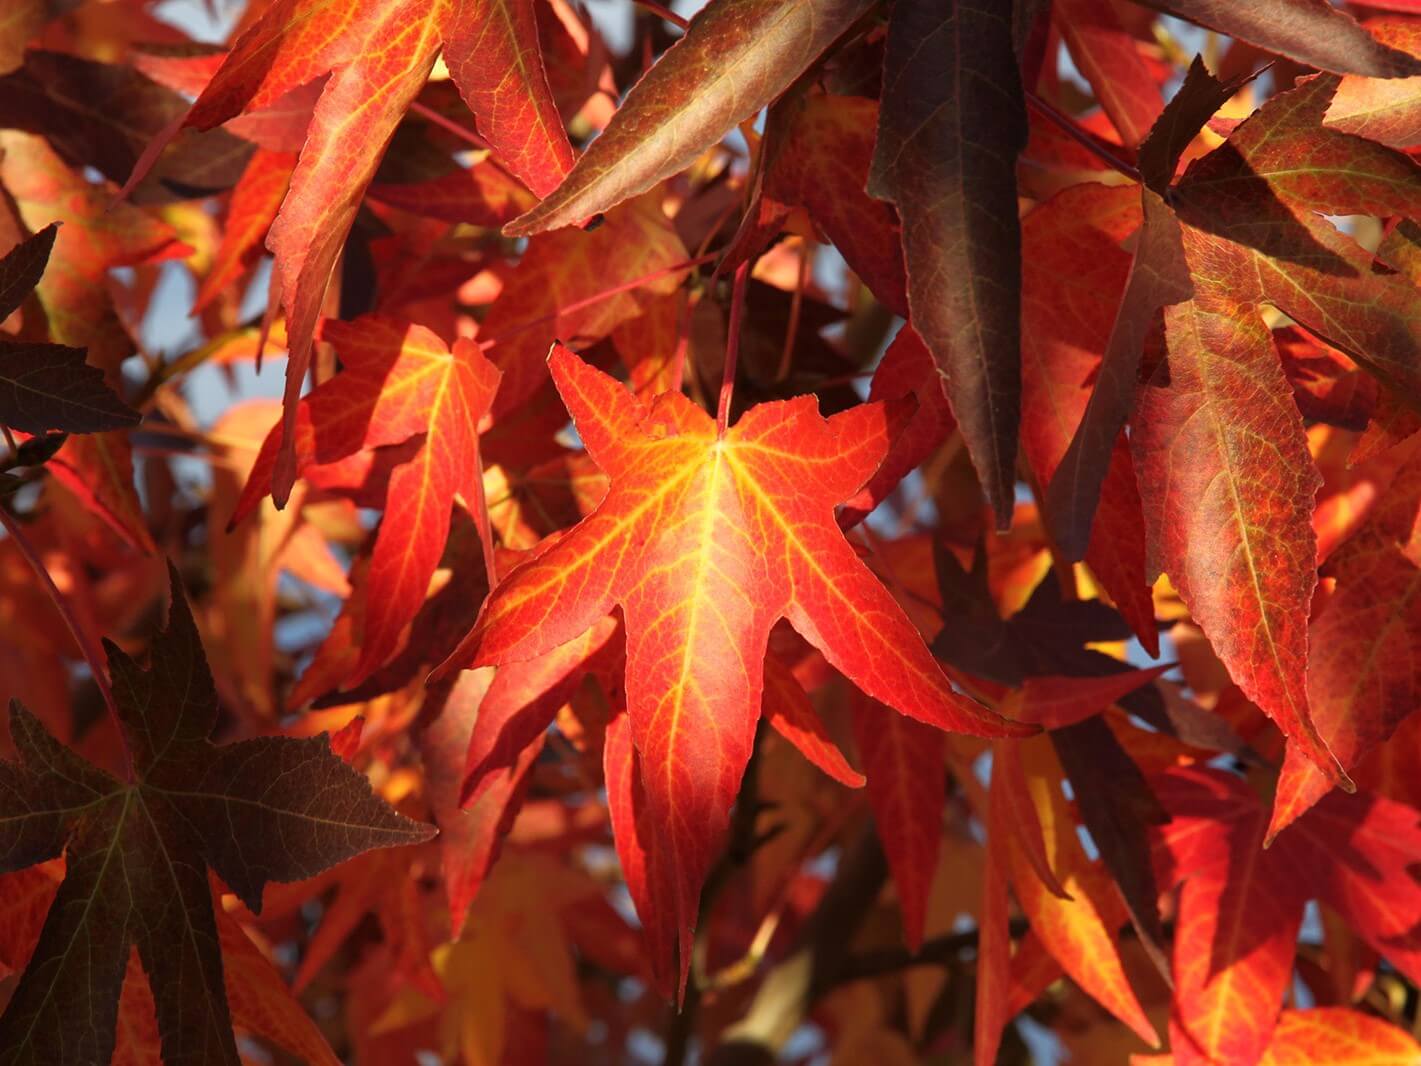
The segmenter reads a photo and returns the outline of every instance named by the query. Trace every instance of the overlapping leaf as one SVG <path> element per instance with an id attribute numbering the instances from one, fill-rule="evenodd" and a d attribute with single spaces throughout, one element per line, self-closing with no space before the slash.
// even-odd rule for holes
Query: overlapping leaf
<path id="1" fill-rule="evenodd" d="M 0 340 L 0 422 L 33 435 L 52 430 L 81 433 L 109 430 L 135 424 L 140 418 L 105 383 L 102 371 L 86 364 L 84 350 L 57 344 L 16 342 Z M 58 226 L 53 223 L 9 251 L 0 261 L 0 322 L 11 315 L 38 283 L 53 247 Z"/>
<path id="2" fill-rule="evenodd" d="M 998 767 L 994 762 L 992 791 L 1010 806 L 1016 798 L 1024 801 L 1025 817 L 1014 817 L 1006 834 L 1000 833 L 989 844 L 1006 869 L 1019 902 L 1046 950 L 1080 986 L 1147 1042 L 1158 1047 L 1158 1039 L 1126 977 L 1115 935 L 1124 915 L 1102 870 L 1088 859 L 1076 835 L 1075 824 L 1060 790 L 1061 773 L 1044 738 L 1023 743 L 1018 776 L 1006 771 L 1016 757 L 997 749 L 1004 777 L 998 782 Z M 1032 848 L 1040 849 L 1039 859 L 1032 861 Z"/>
<path id="3" fill-rule="evenodd" d="M 1086 184 L 1062 192 L 1023 219 L 1023 452 L 1038 484 L 1051 486 L 1047 511 L 1056 545 L 1069 558 L 1084 557 L 1149 650 L 1158 650 L 1153 608 L 1146 579 L 1144 526 L 1133 464 L 1123 441 L 1116 441 L 1119 425 L 1112 428 L 1098 470 L 1101 480 L 1094 486 L 1100 502 L 1099 532 L 1086 523 L 1083 537 L 1066 536 L 1057 495 L 1072 475 L 1073 437 L 1105 389 L 1115 307 L 1119 299 L 1128 299 L 1127 260 L 1118 243 L 1139 220 L 1134 190 Z M 1086 387 L 1094 375 L 1094 389 Z"/>
<path id="4" fill-rule="evenodd" d="M 1284 993 L 1291 976 L 1297 934 L 1306 901 L 1318 897 L 1345 916 L 1363 939 L 1404 973 L 1415 974 L 1421 957 L 1414 920 L 1421 894 L 1413 869 L 1421 853 L 1417 811 L 1375 796 L 1334 793 L 1278 837 L 1270 849 L 1262 849 L 1267 811 L 1241 779 L 1203 768 L 1174 770 L 1151 781 L 1171 820 L 1159 833 L 1158 868 L 1163 885 L 1181 883 L 1174 951 L 1175 992 L 1170 1024 L 1171 1044 L 1176 1063 L 1257 1062 L 1272 1041 Z"/>
<path id="5" fill-rule="evenodd" d="M 675 880 L 672 896 L 658 898 L 648 924 L 676 931 L 684 980 L 700 884 L 723 835 L 760 712 L 761 666 L 771 626 L 783 616 L 866 693 L 908 715 L 942 728 L 1001 735 L 1024 731 L 955 693 L 899 607 L 859 560 L 834 524 L 833 506 L 856 491 L 878 466 L 904 413 L 901 407 L 866 404 L 825 421 L 809 398 L 755 407 L 721 438 L 710 418 L 678 394 L 662 394 L 649 409 L 623 388 L 561 347 L 550 356 L 552 372 L 588 452 L 612 480 L 608 496 L 591 517 L 505 578 L 486 605 L 475 628 L 444 670 L 530 659 L 579 635 L 618 605 L 627 626 L 627 700 L 650 818 L 664 835 Z M 665 979 L 670 958 L 656 960 Z"/>
<path id="6" fill-rule="evenodd" d="M 531 0 L 410 0 L 348 4 L 324 0 L 314 5 L 282 0 L 268 6 L 239 39 L 182 124 L 208 129 L 246 111 L 260 110 L 312 79 L 330 74 L 312 117 L 302 153 L 269 238 L 290 338 L 284 422 L 288 444 L 278 454 L 273 486 L 278 503 L 283 505 L 296 475 L 294 447 L 297 403 L 309 364 L 310 347 L 331 272 L 382 154 L 440 52 L 487 136 L 517 175 L 536 192 L 548 191 L 571 166 L 571 151 L 543 72 Z"/>
<path id="7" fill-rule="evenodd" d="M 1421 61 L 1404 51 L 1383 44 L 1367 33 L 1354 19 L 1325 0 L 1253 0 L 1245 5 L 1222 0 L 1137 0 L 1142 3 L 1326 71 L 1359 74 L 1376 78 L 1395 78 L 1421 73 Z"/>
<path id="8" fill-rule="evenodd" d="M 509 235 L 528 235 L 580 222 L 607 210 L 688 166 L 699 154 L 776 98 L 872 5 L 866 0 L 712 0 L 692 21 L 684 37 L 669 49 L 630 91 L 606 129 L 586 151 L 563 182 L 536 207 L 504 228 Z"/>
<path id="9" fill-rule="evenodd" d="M 1389 737 L 1402 720 L 1421 708 L 1421 666 L 1416 649 L 1421 646 L 1421 551 L 1416 543 L 1415 526 L 1421 502 L 1421 459 L 1414 457 L 1395 476 L 1388 499 L 1377 507 L 1364 526 L 1331 555 L 1326 569 L 1337 585 L 1309 629 L 1311 655 L 1307 676 L 1307 690 L 1317 728 L 1345 768 L 1353 769 L 1370 750 Z M 1294 750 L 1288 751 L 1278 786 L 1270 835 L 1280 831 L 1316 802 L 1330 786 L 1330 782 Z"/>
<path id="10" fill-rule="evenodd" d="M 303 878 L 369 849 L 427 840 L 432 831 L 395 813 L 370 791 L 368 783 L 331 754 L 325 738 L 306 741 L 269 737 L 216 747 L 207 739 L 217 723 L 217 700 L 195 627 L 175 571 L 169 627 L 153 644 L 151 666 L 145 671 L 113 645 L 108 659 L 136 778 L 124 783 L 97 769 L 54 740 L 28 711 L 13 704 L 10 724 L 21 761 L 0 764 L 6 818 L 12 826 L 3 855 L 3 871 L 17 870 L 66 852 L 66 873 L 24 974 L 0 1020 L 0 1061 L 7 1063 L 107 1062 L 113 1050 L 119 995 L 132 944 L 136 946 L 153 989 L 165 1064 L 238 1062 L 223 982 L 221 955 L 205 867 L 209 866 L 256 912 L 267 881 Z"/>
<path id="11" fill-rule="evenodd" d="M 396 650 L 401 632 L 419 610 L 448 536 L 451 504 L 457 492 L 475 500 L 478 425 L 491 406 L 500 375 L 472 342 L 460 338 L 451 350 L 429 330 L 385 317 L 369 316 L 351 323 L 328 321 L 321 335 L 336 346 L 346 369 L 299 402 L 295 451 L 298 471 L 339 463 L 364 450 L 402 443 L 421 433 L 424 440 L 411 459 L 395 467 L 390 476 L 383 522 L 372 552 L 359 659 L 347 683 L 354 686 L 377 670 Z M 284 422 L 273 428 L 260 451 L 232 521 L 240 521 L 266 495 L 285 433 Z"/>
<path id="12" fill-rule="evenodd" d="M 1318 480 L 1307 452 L 1303 428 L 1258 306 L 1270 303 L 1339 347 L 1392 388 L 1414 395 L 1421 378 L 1417 291 L 1399 278 L 1373 272 L 1367 255 L 1321 216 L 1325 213 L 1415 214 L 1421 206 L 1421 178 L 1410 160 L 1381 146 L 1326 129 L 1321 125 L 1337 79 L 1320 75 L 1271 100 L 1216 150 L 1193 164 L 1168 196 L 1179 223 L 1196 296 L 1165 309 L 1165 356 L 1138 400 L 1132 437 L 1153 559 L 1167 571 L 1240 687 L 1334 781 L 1345 776 L 1312 724 L 1304 682 L 1307 653 L 1305 624 L 1315 582 L 1311 516 Z"/>
<path id="13" fill-rule="evenodd" d="M 894 6 L 889 28 L 877 138 L 868 187 L 870 194 L 894 202 L 902 221 L 910 319 L 934 355 L 947 395 L 1001 530 L 1011 525 L 1020 400 L 1020 335 L 1021 242 L 1016 197 L 1015 160 L 1026 141 L 1025 113 L 1012 36 L 1012 4 L 998 0 L 903 0 Z"/>
<path id="14" fill-rule="evenodd" d="M 854 736 L 867 779 L 867 791 L 876 826 L 890 865 L 903 915 L 904 935 L 910 950 L 917 950 L 922 943 L 933 876 L 937 867 L 941 828 L 941 811 L 946 798 L 947 783 L 942 736 L 929 726 L 895 714 L 882 704 L 858 694 L 853 705 Z"/>

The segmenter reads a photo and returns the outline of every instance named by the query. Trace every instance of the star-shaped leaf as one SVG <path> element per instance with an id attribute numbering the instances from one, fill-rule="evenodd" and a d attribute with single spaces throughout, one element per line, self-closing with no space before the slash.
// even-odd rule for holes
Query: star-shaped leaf
<path id="1" fill-rule="evenodd" d="M 679 937 L 683 982 L 701 883 L 718 849 L 750 750 L 761 707 L 764 656 L 771 627 L 783 617 L 865 692 L 912 718 L 943 728 L 995 737 L 1030 732 L 956 693 L 903 611 L 855 553 L 835 523 L 834 506 L 852 496 L 877 469 L 912 402 L 864 404 L 825 420 L 810 396 L 756 406 L 722 437 L 709 417 L 679 393 L 663 393 L 648 408 L 618 383 L 558 345 L 549 358 L 550 369 L 588 452 L 612 481 L 607 497 L 587 519 L 508 575 L 486 604 L 477 625 L 440 671 L 527 660 L 580 635 L 619 605 L 626 621 L 628 706 L 650 819 L 664 837 L 674 881 L 668 898 L 653 887 L 654 913 L 642 917 Z"/>
<path id="2" fill-rule="evenodd" d="M 252 911 L 259 911 L 266 882 L 304 879 L 369 849 L 428 840 L 434 830 L 399 815 L 373 794 L 365 778 L 332 754 L 327 736 L 305 739 L 264 737 L 216 747 L 208 739 L 217 722 L 217 695 L 176 571 L 171 572 L 173 593 L 169 627 L 155 639 L 147 671 L 114 645 L 107 648 L 122 729 L 131 755 L 135 779 L 122 782 L 85 761 L 55 740 L 18 702 L 11 706 L 11 730 L 20 761 L 0 764 L 0 873 L 17 870 L 65 853 L 67 870 L 30 961 L 0 1021 L 0 1060 L 5 1066 L 107 1063 L 113 1053 L 119 998 L 131 945 L 136 945 L 154 995 L 165 1066 L 239 1062 L 223 980 L 223 964 L 206 869 L 210 866 Z"/>
<path id="3" fill-rule="evenodd" d="M 1421 890 L 1414 871 L 1421 856 L 1417 810 L 1379 796 L 1333 792 L 1262 849 L 1268 811 L 1242 779 L 1217 770 L 1189 766 L 1152 777 L 1151 786 L 1172 819 L 1156 836 L 1155 859 L 1161 888 L 1183 883 L 1179 898 L 1173 951 L 1175 987 L 1170 1020 L 1170 1043 L 1178 1063 L 1256 1062 L 1271 1042 L 1292 969 L 1305 902 L 1316 897 L 1338 912 L 1363 940 L 1412 981 L 1421 963 L 1421 941 L 1414 926 Z"/>

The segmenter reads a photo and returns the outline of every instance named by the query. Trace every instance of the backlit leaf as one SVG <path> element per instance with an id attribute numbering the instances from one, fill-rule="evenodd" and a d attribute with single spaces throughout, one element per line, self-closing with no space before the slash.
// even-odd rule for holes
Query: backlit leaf
<path id="1" fill-rule="evenodd" d="M 723 835 L 759 716 L 764 654 L 771 626 L 783 616 L 865 692 L 904 713 L 939 727 L 993 735 L 1025 732 L 954 692 L 902 611 L 853 552 L 834 523 L 833 506 L 856 491 L 878 466 L 904 413 L 901 407 L 868 404 L 825 420 L 808 398 L 756 406 L 721 438 L 710 418 L 678 394 L 662 394 L 649 409 L 617 383 L 558 346 L 549 359 L 555 379 L 590 455 L 612 480 L 608 496 L 582 524 L 506 577 L 486 604 L 477 626 L 441 671 L 530 659 L 579 635 L 618 605 L 627 621 L 627 703 L 651 820 L 666 837 L 674 867 L 675 895 L 645 921 L 678 934 L 683 981 L 700 885 Z M 665 989 L 677 987 L 670 958 L 657 959 Z"/>
<path id="2" fill-rule="evenodd" d="M 866 0 L 713 0 L 695 16 L 685 35 L 634 85 L 604 132 L 589 147 L 565 179 L 540 204 L 504 228 L 508 235 L 525 236 L 578 223 L 642 192 L 686 166 L 744 119 L 750 118 L 781 93 L 872 5 Z"/>

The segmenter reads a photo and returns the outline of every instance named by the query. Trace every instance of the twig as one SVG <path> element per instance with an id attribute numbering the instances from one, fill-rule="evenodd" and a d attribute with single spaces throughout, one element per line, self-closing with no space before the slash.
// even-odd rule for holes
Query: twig
<path id="1" fill-rule="evenodd" d="M 801 319 L 804 293 L 813 261 L 813 245 L 806 242 L 801 248 L 797 284 L 793 293 L 788 323 L 780 360 L 775 379 L 776 383 L 781 383 L 787 379 L 791 366 L 793 353 Z"/>
<path id="2" fill-rule="evenodd" d="M 905 948 L 878 948 L 848 958 L 831 982 L 836 985 L 856 980 L 875 978 L 918 966 L 939 965 L 953 961 L 962 951 L 977 948 L 979 932 L 976 928 L 930 939 L 924 942 L 916 953 L 910 952 Z M 1030 928 L 1026 918 L 1016 917 L 1009 923 L 1009 934 L 1012 940 L 1020 940 Z"/>
<path id="3" fill-rule="evenodd" d="M 125 761 L 124 771 L 127 780 L 133 781 L 133 761 L 110 682 L 106 661 L 58 588 L 17 520 L 5 507 L 0 506 L 0 522 L 38 577 L 62 618 L 88 664 L 117 730 Z"/>
<path id="4" fill-rule="evenodd" d="M 1117 172 L 1138 183 L 1143 181 L 1140 171 L 1111 152 L 1098 140 L 1080 127 L 1074 120 L 1035 93 L 1028 91 L 1026 95 L 1028 104 L 1059 129 Z"/>
<path id="5" fill-rule="evenodd" d="M 734 278 L 729 319 L 724 368 L 717 413 L 717 423 L 718 437 L 723 438 L 727 429 L 737 368 L 740 330 L 744 310 L 745 294 L 750 264 L 746 259 L 737 266 Z"/>
<path id="6" fill-rule="evenodd" d="M 795 951 L 767 973 L 745 1015 L 725 1032 L 722 1043 L 707 1058 L 707 1066 L 758 1066 L 774 1062 L 780 1049 L 800 1025 L 811 1005 L 833 985 L 846 960 L 854 933 L 871 910 L 887 876 L 886 859 L 870 825 L 842 859 L 837 874 L 802 930 Z"/>
<path id="7" fill-rule="evenodd" d="M 689 26 L 689 21 L 667 7 L 653 0 L 633 0 L 637 5 L 644 8 L 649 12 L 685 31 Z"/>
<path id="8" fill-rule="evenodd" d="M 419 101 L 415 101 L 410 104 L 409 110 L 457 137 L 482 150 L 488 150 L 492 147 L 485 139 Z"/>
<path id="9" fill-rule="evenodd" d="M 414 100 L 410 106 L 410 111 L 479 149 L 491 152 L 485 162 L 490 166 L 522 185 L 522 180 L 511 172 L 492 149 L 492 145 L 481 136 L 424 104 Z"/>
<path id="10" fill-rule="evenodd" d="M 707 876 L 701 895 L 696 938 L 693 947 L 691 975 L 683 1002 L 668 1023 L 665 1039 L 666 1049 L 662 1066 L 683 1066 L 689 1051 L 689 1045 L 704 990 L 711 985 L 705 973 L 706 938 L 715 901 L 735 873 L 746 865 L 763 840 L 757 837 L 755 830 L 759 806 L 758 770 L 761 744 L 765 728 L 763 720 L 757 727 L 754 741 L 734 807 L 725 850 Z"/>

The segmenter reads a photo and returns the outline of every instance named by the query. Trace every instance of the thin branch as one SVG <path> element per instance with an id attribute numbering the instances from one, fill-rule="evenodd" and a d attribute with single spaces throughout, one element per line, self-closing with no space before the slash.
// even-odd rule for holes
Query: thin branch
<path id="1" fill-rule="evenodd" d="M 477 148 L 483 150 L 491 149 L 490 143 L 477 134 L 419 101 L 415 101 L 410 104 L 409 110 Z"/>
<path id="2" fill-rule="evenodd" d="M 834 982 L 846 959 L 854 934 L 872 908 L 887 875 L 887 862 L 872 828 L 867 826 L 855 845 L 851 846 L 843 857 L 834 878 L 810 918 L 802 925 L 795 951 L 766 973 L 744 1015 L 724 1032 L 721 1044 L 706 1056 L 707 1066 L 746 1066 L 773 1063 L 812 1005 Z"/>
<path id="3" fill-rule="evenodd" d="M 520 178 L 509 170 L 488 141 L 475 132 L 465 127 L 424 104 L 414 101 L 410 106 L 410 111 L 479 149 L 491 152 L 484 162 L 520 184 L 524 184 Z"/>
<path id="4" fill-rule="evenodd" d="M 1028 104 L 1059 129 L 1117 172 L 1137 183 L 1142 183 L 1143 179 L 1139 170 L 1114 154 L 1098 139 L 1081 128 L 1073 119 L 1033 92 L 1026 93 Z"/>
<path id="5" fill-rule="evenodd" d="M 492 526 L 484 482 L 484 468 L 481 451 L 481 442 L 476 428 L 474 435 L 474 515 L 476 527 L 479 534 L 485 569 L 488 589 L 490 596 L 497 585 L 497 575 L 494 546 L 492 536 Z"/>
<path id="6" fill-rule="evenodd" d="M 719 437 L 724 437 L 728 424 L 737 368 L 739 343 L 750 263 L 748 258 L 737 266 L 734 278 L 729 319 L 724 368 L 717 413 L 717 428 Z"/>
<path id="7" fill-rule="evenodd" d="M 105 658 L 60 591 L 18 521 L 4 506 L 0 506 L 0 522 L 38 577 L 74 639 L 89 666 L 117 730 L 125 761 L 124 771 L 127 780 L 133 781 L 133 761 L 110 682 Z"/>
<path id="8" fill-rule="evenodd" d="M 633 0 L 636 4 L 662 19 L 676 26 L 684 31 L 689 27 L 689 21 L 669 8 L 653 0 Z"/>
<path id="9" fill-rule="evenodd" d="M 849 957 L 831 980 L 833 985 L 888 975 L 918 966 L 941 965 L 955 960 L 963 951 L 977 948 L 979 931 L 971 929 L 930 939 L 923 942 L 918 952 L 910 952 L 905 948 L 878 948 Z M 1020 940 L 1030 928 L 1026 918 L 1011 919 L 1008 935 L 1014 940 Z"/>
<path id="10" fill-rule="evenodd" d="M 804 295 L 814 257 L 814 246 L 806 241 L 801 248 L 797 283 L 793 293 L 788 324 L 775 381 L 780 384 L 788 378 L 801 319 Z"/>

